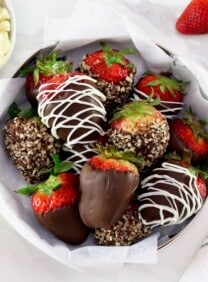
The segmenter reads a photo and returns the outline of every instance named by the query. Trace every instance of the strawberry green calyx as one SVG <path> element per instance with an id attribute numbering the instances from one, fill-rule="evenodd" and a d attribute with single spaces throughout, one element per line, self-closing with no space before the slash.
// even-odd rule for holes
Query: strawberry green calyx
<path id="1" fill-rule="evenodd" d="M 128 104 L 124 105 L 121 109 L 114 113 L 113 118 L 110 120 L 112 121 L 124 118 L 128 118 L 132 120 L 136 120 L 140 117 L 146 117 L 157 112 L 157 111 L 154 107 L 154 106 L 159 104 L 160 100 L 159 98 L 155 99 L 156 100 L 149 99 L 145 101 L 134 101 Z"/>
<path id="2" fill-rule="evenodd" d="M 108 44 L 101 42 L 102 50 L 103 48 L 104 58 L 106 63 L 108 67 L 115 63 L 119 64 L 123 66 L 127 66 L 128 68 L 132 68 L 133 66 L 133 65 L 129 63 L 127 64 L 124 56 L 127 55 L 132 55 L 136 54 L 136 50 L 135 50 L 131 48 L 126 48 L 122 50 L 118 51 L 117 50 L 113 50 Z"/>
<path id="3" fill-rule="evenodd" d="M 116 146 L 110 145 L 108 146 L 97 146 L 96 151 L 102 156 L 107 159 L 123 160 L 127 161 L 136 166 L 139 166 L 143 160 L 143 158 L 141 157 L 136 156 L 136 155 L 134 152 L 130 151 L 121 151 L 116 148 Z"/>
<path id="4" fill-rule="evenodd" d="M 29 196 L 33 194 L 38 191 L 39 192 L 50 195 L 53 191 L 57 189 L 61 186 L 61 182 L 60 181 L 56 176 L 52 175 L 50 175 L 48 179 L 45 181 L 37 185 L 31 185 L 23 187 L 15 191 L 18 193 L 27 196 Z"/>
<path id="5" fill-rule="evenodd" d="M 23 118 L 28 119 L 35 117 L 38 117 L 37 110 L 37 109 L 33 107 L 26 109 L 22 110 L 21 111 L 18 107 L 16 103 L 12 103 L 9 108 L 8 111 L 8 113 L 11 118 L 19 117 Z"/>
<path id="6" fill-rule="evenodd" d="M 61 185 L 61 181 L 59 179 L 58 175 L 61 175 L 59 174 L 69 171 L 73 166 L 73 164 L 74 163 L 65 161 L 66 162 L 60 162 L 60 161 L 57 155 L 53 154 L 51 154 L 51 156 L 54 162 L 54 167 L 47 171 L 45 171 L 42 173 L 50 172 L 50 174 L 49 178 L 45 181 L 38 184 L 30 185 L 25 186 L 15 191 L 18 193 L 27 196 L 29 196 L 33 194 L 38 191 L 46 194 L 51 194 L 54 190 L 58 189 Z"/>
<path id="7" fill-rule="evenodd" d="M 61 173 L 66 172 L 73 168 L 74 164 L 73 162 L 67 161 L 61 162 L 59 158 L 56 154 L 51 154 L 52 160 L 53 158 L 54 166 L 54 167 L 50 169 L 50 174 L 52 175 L 56 175 Z"/>
<path id="8" fill-rule="evenodd" d="M 207 121 L 204 120 L 200 120 L 192 110 L 190 106 L 189 110 L 185 111 L 184 116 L 184 118 L 182 118 L 183 122 L 189 126 L 190 126 L 193 132 L 196 139 L 201 138 L 208 139 L 208 134 L 205 130 L 205 126 L 207 125 Z"/>
<path id="9" fill-rule="evenodd" d="M 188 83 L 188 82 L 179 81 L 173 78 L 168 77 L 163 75 L 155 75 L 157 78 L 154 80 L 147 83 L 146 86 L 158 86 L 160 87 L 160 91 L 163 93 L 168 90 L 172 96 L 176 96 L 175 95 L 174 91 L 178 91 L 183 92 L 185 87 Z"/>
<path id="10" fill-rule="evenodd" d="M 63 74 L 71 72 L 72 68 L 72 63 L 67 60 L 63 60 L 58 58 L 58 54 L 56 52 L 52 52 L 45 56 L 44 57 L 42 53 L 36 61 L 35 65 L 30 67 L 27 67 L 21 70 L 21 75 L 26 75 L 32 72 L 33 73 L 33 77 L 35 84 L 37 84 L 39 80 L 39 74 L 48 75 Z"/>

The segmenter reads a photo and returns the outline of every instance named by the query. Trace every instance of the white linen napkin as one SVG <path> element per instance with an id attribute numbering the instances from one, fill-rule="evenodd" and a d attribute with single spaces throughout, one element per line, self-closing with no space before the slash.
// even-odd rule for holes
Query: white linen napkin
<path id="1" fill-rule="evenodd" d="M 207 236 L 204 241 L 202 245 L 190 264 L 181 277 L 179 282 L 207 282 L 208 280 L 208 236 Z"/>

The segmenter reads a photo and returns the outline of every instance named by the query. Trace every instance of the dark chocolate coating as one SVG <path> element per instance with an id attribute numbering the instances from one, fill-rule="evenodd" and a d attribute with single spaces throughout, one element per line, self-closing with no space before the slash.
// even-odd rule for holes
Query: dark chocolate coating
<path id="1" fill-rule="evenodd" d="M 62 114 L 62 115 L 69 116 L 74 117 L 72 116 L 85 109 L 89 108 L 88 107 L 87 105 L 84 105 L 77 102 L 74 102 L 70 105 L 69 105 L 66 109 Z M 68 125 L 76 126 L 79 122 L 75 119 L 73 119 L 69 122 L 67 122 L 63 123 L 63 127 L 58 130 L 57 132 L 59 136 L 62 140 L 67 141 L 67 136 L 68 136 L 71 129 L 67 128 Z M 45 116 L 49 115 L 54 108 L 55 107 L 57 107 L 57 110 L 53 113 L 58 116 L 65 106 L 64 104 L 64 106 L 59 103 L 59 97 L 56 98 L 57 102 L 58 103 L 49 104 L 46 106 L 44 114 Z M 81 90 L 87 89 L 87 86 L 78 85 L 74 84 L 71 84 L 70 87 L 71 93 L 68 92 L 64 92 L 60 95 L 60 99 L 63 99 L 63 97 L 67 97 L 66 98 L 76 90 L 83 91 Z M 90 130 L 87 128 L 85 128 L 80 125 L 74 133 L 72 134 L 71 139 L 74 139 L 87 133 Z M 84 122 L 85 126 L 91 127 L 91 122 L 93 122 L 100 125 L 104 122 L 98 117 L 94 116 L 89 119 L 90 122 L 86 121 Z M 78 115 L 81 120 L 87 119 L 90 115 L 96 114 L 97 112 L 90 109 L 86 111 L 83 113 Z M 87 134 L 86 137 L 81 140 L 90 142 L 95 140 L 98 136 L 97 132 L 92 132 L 91 134 Z M 93 97 L 86 96 L 79 100 L 84 101 L 89 103 L 90 104 L 94 104 L 96 103 Z M 56 124 L 58 124 L 66 120 L 62 117 L 60 117 L 55 120 Z M 49 119 L 49 125 L 51 128 L 54 122 L 54 118 Z M 84 80 L 82 81 L 84 82 L 92 85 L 92 83 Z"/>
<path id="2" fill-rule="evenodd" d="M 176 164 L 172 164 L 167 162 L 162 164 L 162 167 L 154 170 L 152 174 L 146 178 L 141 182 L 141 189 L 138 189 L 141 195 L 138 195 L 139 205 L 139 219 L 142 220 L 142 223 L 153 228 L 160 226 L 171 225 L 183 223 L 188 218 L 196 213 L 200 208 L 202 204 L 202 199 L 196 185 L 195 179 L 188 171 L 188 170 Z"/>
<path id="3" fill-rule="evenodd" d="M 196 165 L 205 160 L 207 156 L 207 154 L 201 155 L 203 154 L 198 154 L 190 149 L 189 148 L 185 148 L 185 146 L 172 131 L 171 129 L 170 132 L 170 137 L 169 146 L 169 150 L 174 152 L 174 151 L 178 154 L 183 157 L 184 153 L 185 150 L 189 150 L 191 153 L 191 160 L 192 164 Z"/>
<path id="4" fill-rule="evenodd" d="M 123 173 L 111 170 L 102 171 L 93 169 L 87 162 L 83 167 L 80 176 L 80 185 L 81 197 L 80 201 L 79 206 L 80 215 L 83 221 L 88 227 L 95 228 L 109 228 L 122 217 L 134 195 L 135 195 L 135 191 L 139 183 L 139 176 L 131 172 Z"/>
<path id="5" fill-rule="evenodd" d="M 63 241 L 70 244 L 80 244 L 85 241 L 89 233 L 89 229 L 82 221 L 79 214 L 77 201 L 69 206 L 66 206 L 56 210 L 42 214 L 35 214 L 37 219 L 40 223 L 42 225 L 49 230 L 57 237 Z"/>
<path id="6" fill-rule="evenodd" d="M 38 89 L 34 88 L 26 87 L 26 96 L 29 102 L 32 106 L 37 107 L 38 103 L 37 98 L 38 92 L 39 94 Z"/>

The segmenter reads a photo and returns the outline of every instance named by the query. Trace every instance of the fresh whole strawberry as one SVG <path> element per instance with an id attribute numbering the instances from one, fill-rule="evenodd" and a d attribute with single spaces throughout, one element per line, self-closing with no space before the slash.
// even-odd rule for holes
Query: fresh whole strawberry
<path id="1" fill-rule="evenodd" d="M 37 59 L 34 66 L 27 68 L 22 69 L 21 72 L 22 75 L 26 75 L 26 95 L 28 100 L 33 106 L 37 106 L 37 101 L 36 97 L 38 93 L 38 90 L 41 85 L 46 83 L 55 75 L 60 75 L 68 73 L 70 73 L 72 68 L 72 63 L 67 60 L 58 59 L 57 53 L 53 52 L 46 56 L 40 55 L 40 58 Z"/>
<path id="2" fill-rule="evenodd" d="M 171 77 L 167 75 L 159 74 L 145 74 L 139 81 L 136 86 L 136 89 L 143 92 L 149 96 L 152 96 L 152 98 L 160 98 L 161 101 L 172 102 L 182 102 L 184 97 L 184 87 L 186 83 L 183 82 Z"/>
<path id="3" fill-rule="evenodd" d="M 114 113 L 113 117 L 109 123 L 110 128 L 106 134 L 108 138 L 108 143 L 113 145 L 122 150 L 129 150 L 135 153 L 138 157 L 142 157 L 143 161 L 140 168 L 145 168 L 149 167 L 155 163 L 157 159 L 162 157 L 166 150 L 168 144 L 169 138 L 169 128 L 166 117 L 157 110 L 153 105 L 156 105 L 159 101 L 155 100 L 151 102 L 146 100 L 147 101 L 135 101 L 125 105 L 116 112 Z"/>
<path id="4" fill-rule="evenodd" d="M 39 184 L 30 186 L 23 187 L 16 191 L 17 192 L 24 195 L 32 195 L 32 207 L 35 215 L 40 224 L 42 225 L 60 239 L 68 243 L 75 244 L 80 244 L 87 238 L 89 231 L 87 227 L 83 223 L 80 217 L 78 209 L 78 204 L 80 196 L 79 191 L 79 176 L 66 171 L 72 167 L 72 163 L 66 162 L 60 163 L 56 155 L 52 155 L 56 166 L 51 170 L 51 174 L 47 180 Z"/>
<path id="5" fill-rule="evenodd" d="M 108 44 L 102 43 L 102 49 L 86 55 L 83 59 L 79 66 L 78 70 L 87 74 L 97 80 L 97 85 L 98 89 L 102 91 L 106 96 L 107 100 L 105 104 L 109 111 L 115 106 L 122 104 L 127 100 L 132 90 L 134 80 L 134 76 L 136 72 L 136 67 L 124 56 L 134 54 L 135 52 L 132 48 L 127 48 L 122 50 L 118 50 L 110 48 Z"/>
<path id="6" fill-rule="evenodd" d="M 187 34 L 201 34 L 208 33 L 208 1 L 206 0 L 192 0 L 179 17 L 176 22 L 176 28 L 180 33 Z"/>
<path id="7" fill-rule="evenodd" d="M 83 221 L 88 227 L 95 228 L 110 228 L 117 220 L 121 218 L 135 194 L 140 179 L 138 170 L 132 162 L 136 162 L 141 161 L 131 152 L 121 152 L 111 146 L 106 148 L 101 147 L 100 154 L 93 157 L 83 166 L 80 176 L 80 187 L 81 197 L 79 207 L 80 215 Z"/>
<path id="8" fill-rule="evenodd" d="M 199 118 L 190 110 L 185 113 L 184 117 L 173 119 L 170 123 L 170 139 L 169 146 L 170 150 L 175 152 L 182 156 L 184 153 L 184 151 L 190 151 L 192 155 L 191 160 L 193 164 L 197 164 L 201 162 L 207 158 L 208 150 L 208 135 L 205 129 L 206 122 L 199 119 Z"/>

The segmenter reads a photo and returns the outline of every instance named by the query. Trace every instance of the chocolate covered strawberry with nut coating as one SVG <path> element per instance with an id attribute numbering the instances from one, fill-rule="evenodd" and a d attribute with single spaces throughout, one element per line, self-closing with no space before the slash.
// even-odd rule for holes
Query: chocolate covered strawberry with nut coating
<path id="1" fill-rule="evenodd" d="M 15 165 L 17 169 L 21 172 L 25 180 L 31 183 L 36 183 L 39 181 L 47 178 L 48 174 L 43 172 L 51 168 L 53 164 L 50 154 L 59 154 L 61 147 L 61 143 L 51 135 L 47 128 L 41 121 L 37 114 L 36 110 L 32 108 L 20 110 L 14 102 L 9 108 L 9 115 L 12 117 L 6 123 L 3 128 L 3 138 L 5 146 L 11 160 Z"/>
<path id="2" fill-rule="evenodd" d="M 166 117 L 157 110 L 153 105 L 159 102 L 155 100 L 151 102 L 147 101 L 135 101 L 125 105 L 116 112 L 114 113 L 113 117 L 109 123 L 110 127 L 106 134 L 108 138 L 108 143 L 113 145 L 117 147 L 118 149 L 126 151 L 126 150 L 134 152 L 138 157 L 142 157 L 143 161 L 140 168 L 151 167 L 157 159 L 162 157 L 166 150 L 169 140 L 169 128 Z"/>
<path id="3" fill-rule="evenodd" d="M 106 100 L 105 104 L 108 114 L 116 107 L 124 103 L 128 98 L 132 90 L 133 85 L 134 81 L 134 76 L 136 72 L 136 66 L 127 59 L 125 55 L 130 55 L 135 54 L 134 50 L 130 48 L 126 48 L 121 50 L 112 49 L 109 45 L 105 43 L 101 43 L 102 49 L 91 53 L 84 56 L 82 61 L 79 66 L 78 71 L 83 72 L 97 80 L 97 85 L 98 89 L 106 95 Z"/>
<path id="4" fill-rule="evenodd" d="M 81 197 L 79 205 L 80 216 L 86 225 L 92 228 L 109 228 L 122 216 L 135 194 L 140 178 L 138 170 L 136 166 L 130 161 L 136 162 L 140 161 L 130 152 L 125 153 L 118 151 L 111 146 L 110 149 L 102 149 L 100 154 L 93 157 L 83 166 L 80 176 L 80 185 Z"/>

